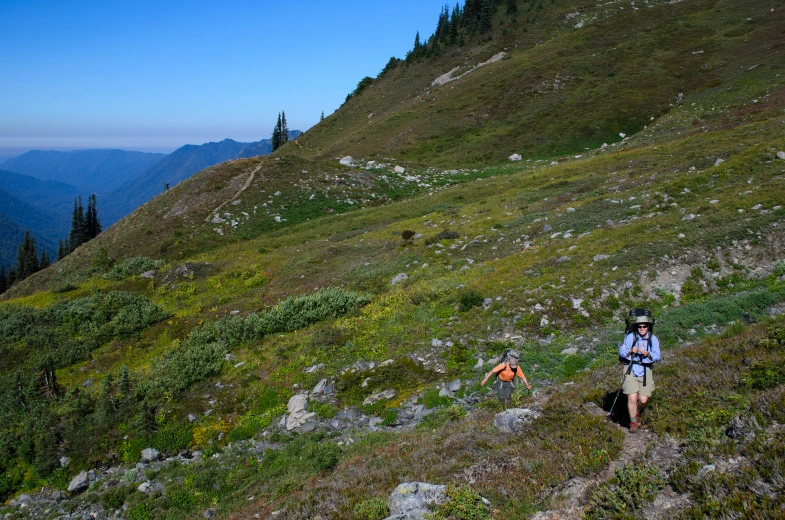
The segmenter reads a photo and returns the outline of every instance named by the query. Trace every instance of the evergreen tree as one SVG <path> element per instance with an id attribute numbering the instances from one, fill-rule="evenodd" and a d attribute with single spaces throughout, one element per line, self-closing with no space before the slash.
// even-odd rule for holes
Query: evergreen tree
<path id="1" fill-rule="evenodd" d="M 517 0 L 507 0 L 507 4 L 506 13 L 512 15 L 513 15 L 517 12 L 518 8 L 517 4 Z"/>
<path id="2" fill-rule="evenodd" d="M 273 152 L 279 148 L 281 144 L 281 116 L 279 112 L 277 123 L 274 128 L 272 135 L 271 143 Z"/>
<path id="3" fill-rule="evenodd" d="M 44 250 L 42 250 L 40 258 L 39 267 L 40 271 L 50 266 L 51 265 L 51 261 L 49 257 L 47 252 Z"/>
<path id="4" fill-rule="evenodd" d="M 112 376 L 109 372 L 103 380 L 96 407 L 97 422 L 100 426 L 107 427 L 111 425 L 116 412 L 116 408 L 113 395 L 113 390 L 112 386 L 113 380 Z"/>
<path id="5" fill-rule="evenodd" d="M 7 289 L 8 288 L 5 270 L 5 266 L 0 266 L 0 294 L 4 293 Z"/>
<path id="6" fill-rule="evenodd" d="M 322 111 L 320 117 L 320 122 L 324 120 L 324 111 Z"/>
<path id="7" fill-rule="evenodd" d="M 9 268 L 9 270 L 7 276 L 7 287 L 11 287 L 16 281 L 17 279 L 16 270 L 13 268 Z"/>
<path id="8" fill-rule="evenodd" d="M 29 231 L 26 231 L 23 241 L 18 246 L 16 279 L 22 280 L 37 272 L 40 268 L 38 257 L 35 245 L 35 240 L 32 236 Z"/>
<path id="9" fill-rule="evenodd" d="M 97 208 L 97 199 L 96 194 L 91 194 L 88 199 L 88 205 L 86 217 L 86 223 L 88 239 L 96 238 L 101 233 L 102 229 L 98 215 Z"/>
<path id="10" fill-rule="evenodd" d="M 492 26 L 493 4 L 492 0 L 482 0 L 480 17 L 479 24 L 479 28 L 480 34 L 491 30 Z"/>
<path id="11" fill-rule="evenodd" d="M 281 126 L 280 133 L 281 145 L 287 143 L 289 139 L 289 132 L 288 125 L 286 119 L 285 113 L 283 110 L 281 113 Z"/>
<path id="12" fill-rule="evenodd" d="M 119 398 L 119 410 L 121 417 L 125 418 L 130 411 L 131 403 L 131 385 L 129 371 L 127 365 L 122 365 L 120 377 L 118 384 Z"/>
<path id="13" fill-rule="evenodd" d="M 461 10 L 460 6 L 457 2 L 453 9 L 450 22 L 449 42 L 452 44 L 456 43 L 458 39 L 458 30 L 461 23 Z"/>
<path id="14" fill-rule="evenodd" d="M 481 0 L 466 0 L 462 17 L 463 26 L 470 31 L 474 31 L 477 27 L 479 23 L 481 12 Z"/>
<path id="15" fill-rule="evenodd" d="M 69 240 L 70 244 L 69 253 L 84 243 L 89 239 L 88 235 L 87 222 L 82 201 L 81 194 L 78 198 L 74 200 L 74 208 L 72 216 L 72 225 L 69 236 Z"/>

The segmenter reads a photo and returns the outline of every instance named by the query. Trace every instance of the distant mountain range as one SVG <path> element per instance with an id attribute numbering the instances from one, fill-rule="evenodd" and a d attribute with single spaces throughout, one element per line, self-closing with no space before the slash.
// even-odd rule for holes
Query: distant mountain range
<path id="1" fill-rule="evenodd" d="M 46 249 L 50 256 L 56 258 L 57 244 L 57 236 L 64 237 L 70 227 L 70 220 L 65 221 L 49 212 L 26 202 L 4 190 L 0 188 L 0 265 L 9 266 L 16 264 L 17 246 L 24 235 L 25 230 L 29 230 L 35 238 L 38 251 Z M 8 172 L 0 172 L 4 174 Z"/>
<path id="2" fill-rule="evenodd" d="M 86 205 L 88 194 L 97 194 L 99 217 L 104 229 L 125 216 L 163 191 L 165 183 L 172 187 L 201 170 L 228 160 L 271 154 L 271 139 L 248 143 L 227 139 L 201 145 L 186 145 L 169 154 L 147 153 L 119 150 L 31 151 L 3 162 L 0 169 L 0 265 L 14 265 L 16 261 L 16 246 L 28 229 L 32 232 L 37 241 L 38 249 L 46 248 L 54 258 L 58 240 L 66 237 L 70 229 L 74 199 L 81 194 Z M 298 137 L 302 132 L 295 130 L 289 132 L 290 140 Z"/>
<path id="3" fill-rule="evenodd" d="M 174 151 L 162 160 L 125 183 L 107 197 L 103 203 L 99 199 L 99 207 L 104 224 L 110 225 L 162 192 L 166 183 L 171 187 L 206 168 L 229 160 L 269 154 L 271 150 L 271 139 L 248 143 L 237 142 L 229 138 L 219 142 L 206 143 L 200 146 L 186 145 Z M 302 132 L 295 130 L 289 132 L 290 139 L 296 138 Z"/>
<path id="4" fill-rule="evenodd" d="M 31 176 L 43 180 L 65 181 L 79 189 L 85 195 L 89 193 L 106 194 L 114 190 L 143 171 L 164 159 L 167 154 L 119 150 L 114 149 L 99 150 L 54 151 L 33 150 L 0 164 L 0 169 Z"/>

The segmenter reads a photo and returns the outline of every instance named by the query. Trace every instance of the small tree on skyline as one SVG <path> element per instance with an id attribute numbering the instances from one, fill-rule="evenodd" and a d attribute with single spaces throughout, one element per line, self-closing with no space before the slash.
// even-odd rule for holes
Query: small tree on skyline
<path id="1" fill-rule="evenodd" d="M 276 151 L 280 146 L 282 144 L 281 139 L 281 115 L 279 112 L 277 122 L 273 130 L 271 140 L 272 152 Z"/>

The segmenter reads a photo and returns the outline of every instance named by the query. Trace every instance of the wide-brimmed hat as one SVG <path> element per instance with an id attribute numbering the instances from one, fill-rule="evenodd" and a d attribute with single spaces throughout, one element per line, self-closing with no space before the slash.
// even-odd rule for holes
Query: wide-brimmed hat
<path id="1" fill-rule="evenodd" d="M 650 316 L 641 315 L 634 318 L 631 323 L 636 324 L 647 324 L 652 325 L 655 323 L 653 318 Z"/>

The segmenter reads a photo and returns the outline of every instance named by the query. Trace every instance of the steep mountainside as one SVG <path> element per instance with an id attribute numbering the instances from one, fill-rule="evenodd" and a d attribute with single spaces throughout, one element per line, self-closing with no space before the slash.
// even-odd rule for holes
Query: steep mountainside
<path id="1" fill-rule="evenodd" d="M 174 151 L 163 160 L 126 182 L 106 198 L 102 214 L 107 224 L 112 224 L 163 191 L 165 184 L 172 187 L 199 171 L 219 163 L 234 159 L 269 154 L 271 150 L 270 140 L 267 139 L 252 143 L 243 143 L 228 139 L 219 142 L 196 145 L 186 145 Z M 300 131 L 291 131 L 289 136 L 299 135 Z"/>
<path id="2" fill-rule="evenodd" d="M 167 154 L 149 153 L 109 149 L 111 150 L 77 150 L 65 152 L 33 150 L 0 164 L 0 169 L 28 175 L 43 180 L 66 182 L 78 188 L 85 196 L 91 193 L 106 194 L 116 189 L 127 181 L 163 159 Z"/>
<path id="3" fill-rule="evenodd" d="M 270 156 L 237 159 L 208 167 L 152 199 L 61 261 L 6 291 L 0 309 L 0 495 L 12 499 L 0 511 L 15 518 L 170 518 L 380 519 L 389 517 L 406 481 L 448 486 L 433 518 L 778 518 L 785 507 L 785 203 L 785 32 L 785 1 L 516 1 L 515 22 L 500 1 L 489 32 L 458 31 L 458 43 L 398 64 L 321 123 Z M 642 418 L 646 432 L 630 433 L 624 395 L 613 405 L 620 383 L 618 353 L 628 309 L 651 308 L 664 359 L 652 372 L 657 387 Z M 517 387 L 509 416 L 482 379 L 508 348 L 516 348 L 533 393 Z M 434 79 L 467 58 L 462 78 L 429 88 Z M 501 50 L 509 56 L 471 70 Z"/>
<path id="4" fill-rule="evenodd" d="M 529 159 L 577 153 L 617 141 L 648 126 L 692 93 L 726 90 L 728 82 L 741 81 L 781 65 L 782 21 L 778 2 L 699 0 L 684 1 L 650 0 L 640 4 L 617 0 L 602 2 L 574 1 L 522 2 L 515 16 L 498 9 L 492 34 L 476 36 L 464 45 L 441 46 L 436 57 L 408 60 L 391 69 L 298 140 L 301 147 L 288 146 L 286 151 L 313 157 L 331 157 L 337 154 L 375 159 L 389 157 L 421 163 L 455 167 L 469 163 L 498 162 L 515 153 Z"/>

